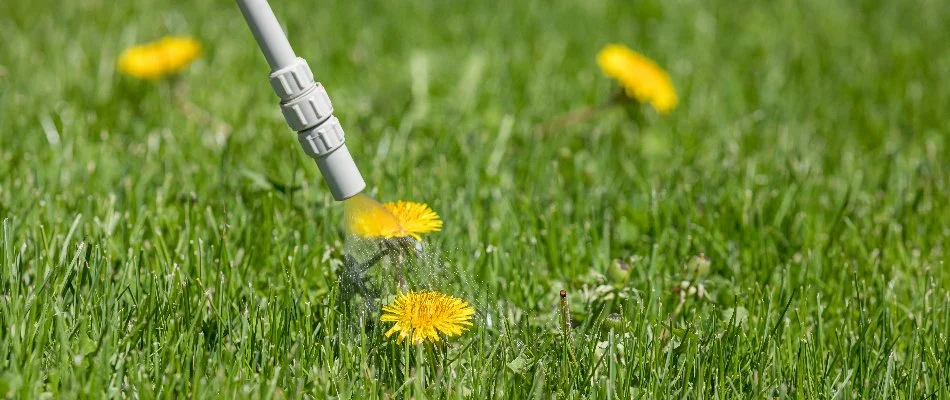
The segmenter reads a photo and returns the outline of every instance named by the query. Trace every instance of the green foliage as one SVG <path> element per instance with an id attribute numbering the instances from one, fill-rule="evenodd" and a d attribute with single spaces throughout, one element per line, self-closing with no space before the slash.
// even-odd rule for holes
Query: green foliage
<path id="1" fill-rule="evenodd" d="M 950 277 L 946 267 L 950 214 L 948 130 L 950 9 L 941 1 L 580 1 L 574 2 L 272 1 L 294 44 L 326 86 L 348 134 L 348 145 L 377 199 L 425 201 L 444 217 L 444 231 L 426 238 L 444 259 L 453 293 L 472 300 L 482 317 L 471 331 L 439 348 L 414 348 L 383 339 L 384 327 L 337 304 L 337 275 L 343 259 L 342 213 L 281 118 L 266 78 L 267 66 L 232 1 L 0 1 L 0 397 L 281 398 L 729 398 L 950 398 Z M 610 109 L 583 123 L 541 134 L 537 127 L 577 107 L 601 104 L 615 89 L 595 66 L 594 54 L 608 42 L 622 42 L 665 65 L 681 93 L 681 106 L 664 118 L 643 107 L 634 122 L 624 109 Z M 176 79 L 142 83 L 116 74 L 114 60 L 124 47 L 168 34 L 194 35 L 205 45 L 203 57 Z M 560 289 L 567 289 L 574 308 L 573 348 L 562 338 L 557 315 Z M 710 296 L 682 301 L 674 289 L 684 281 L 702 284 Z M 630 275 L 603 281 L 615 259 L 630 262 Z M 604 318 L 619 313 L 624 330 L 605 329 Z M 685 268 L 701 252 L 710 264 Z"/>

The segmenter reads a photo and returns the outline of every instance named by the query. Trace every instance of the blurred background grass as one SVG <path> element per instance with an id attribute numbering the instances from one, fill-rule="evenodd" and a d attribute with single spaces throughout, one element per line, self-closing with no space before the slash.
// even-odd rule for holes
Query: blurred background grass
<path id="1" fill-rule="evenodd" d="M 353 334 L 337 321 L 333 289 L 342 246 L 341 213 L 280 115 L 266 78 L 267 66 L 233 2 L 10 1 L 0 3 L 0 204 L 3 274 L 0 393 L 19 395 L 232 396 L 450 397 L 607 395 L 688 396 L 717 393 L 738 396 L 948 397 L 950 350 L 945 238 L 950 234 L 946 112 L 950 99 L 950 53 L 946 52 L 950 11 L 941 1 L 590 1 L 586 2 L 272 1 L 294 47 L 328 89 L 356 160 L 377 199 L 426 201 L 443 216 L 446 228 L 428 239 L 505 317 L 506 327 L 481 325 L 461 340 L 444 375 L 419 366 L 413 351 L 386 344 L 377 330 Z M 619 306 L 632 325 L 624 362 L 612 376 L 594 350 L 601 338 L 591 317 L 580 328 L 579 361 L 567 361 L 553 318 L 559 288 L 582 293 L 590 270 L 603 272 L 612 259 L 644 256 L 629 284 L 640 295 Z M 617 109 L 589 122 L 541 135 L 536 126 L 572 109 L 602 102 L 614 88 L 593 63 L 597 50 L 609 42 L 625 43 L 666 67 L 680 92 L 681 106 L 667 118 L 647 114 L 639 124 Z M 196 36 L 204 45 L 204 55 L 179 78 L 141 83 L 117 74 L 114 60 L 125 47 L 171 34 Z M 670 318 L 684 262 L 701 251 L 712 259 L 717 304 L 700 303 L 675 320 Z M 748 324 L 732 326 L 720 314 L 734 305 L 749 310 Z"/>

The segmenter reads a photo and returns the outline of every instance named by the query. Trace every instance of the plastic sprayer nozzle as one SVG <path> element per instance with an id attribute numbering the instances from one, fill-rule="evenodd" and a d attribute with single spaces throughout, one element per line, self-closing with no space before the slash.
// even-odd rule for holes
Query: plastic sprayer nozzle
<path id="1" fill-rule="evenodd" d="M 266 0 L 236 0 L 271 68 L 270 83 L 276 94 L 281 99 L 280 108 L 289 126 L 298 133 L 298 139 L 307 154 L 315 160 L 335 199 L 340 201 L 360 193 L 365 187 L 365 183 L 345 144 L 344 132 L 338 120 L 334 117 L 332 104 L 323 86 L 314 80 L 313 73 L 305 60 L 295 55 Z"/>
<path id="2" fill-rule="evenodd" d="M 364 190 L 366 185 L 349 152 L 346 146 L 342 145 L 341 147 L 323 157 L 316 159 L 317 164 L 334 198 L 339 201 L 347 199 L 356 195 Z"/>

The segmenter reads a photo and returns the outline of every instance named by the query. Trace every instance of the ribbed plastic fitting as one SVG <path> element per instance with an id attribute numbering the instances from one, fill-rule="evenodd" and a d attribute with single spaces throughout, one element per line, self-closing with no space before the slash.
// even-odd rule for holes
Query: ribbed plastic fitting
<path id="1" fill-rule="evenodd" d="M 278 70 L 272 72 L 269 77 L 270 83 L 275 92 L 282 101 L 287 101 L 299 96 L 315 84 L 314 77 L 310 68 L 305 59 L 297 57 L 294 62 L 287 66 Z"/>
<path id="2" fill-rule="evenodd" d="M 311 69 L 303 58 L 297 57 L 293 63 L 270 74 L 270 84 L 281 101 L 280 106 L 283 115 L 289 126 L 298 133 L 298 140 L 307 154 L 315 160 L 331 191 L 336 200 L 343 200 L 359 193 L 365 188 L 365 183 L 345 145 L 345 135 L 339 120 L 333 116 L 333 106 L 323 85 L 315 81 Z"/>
<path id="3" fill-rule="evenodd" d="M 280 104 L 282 114 L 290 127 L 297 132 L 301 131 L 322 123 L 332 116 L 333 108 L 329 98 L 323 86 L 319 83 L 315 83 L 309 90 L 300 96 Z"/>
<path id="4" fill-rule="evenodd" d="M 336 117 L 330 116 L 327 121 L 315 127 L 299 132 L 298 133 L 298 139 L 304 150 L 310 157 L 317 158 L 326 155 L 344 144 L 345 140 L 344 133 L 340 124 Z"/>

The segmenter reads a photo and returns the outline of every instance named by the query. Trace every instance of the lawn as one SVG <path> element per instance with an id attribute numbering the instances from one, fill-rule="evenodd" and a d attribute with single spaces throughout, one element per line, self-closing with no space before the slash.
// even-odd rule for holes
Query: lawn
<path id="1" fill-rule="evenodd" d="M 611 1 L 271 1 L 292 42 L 330 94 L 371 196 L 381 201 L 409 200 L 428 204 L 442 217 L 443 229 L 423 236 L 426 255 L 416 265 L 417 283 L 465 299 L 477 310 L 470 330 L 436 345 L 395 342 L 377 316 L 344 300 L 340 274 L 348 248 L 342 212 L 278 111 L 264 60 L 233 1 L 3 0 L 0 11 L 0 396 L 19 398 L 717 398 L 950 398 L 950 127 L 950 8 L 941 0 Z M 667 69 L 680 95 L 679 107 L 664 116 L 646 107 L 606 108 L 587 120 L 541 129 L 570 111 L 605 102 L 618 86 L 599 71 L 595 55 L 607 43 L 624 43 Z M 122 49 L 166 35 L 191 35 L 203 44 L 202 56 L 178 76 L 141 82 L 115 70 Z M 566 290 L 571 330 L 565 333 L 559 291 Z"/>

